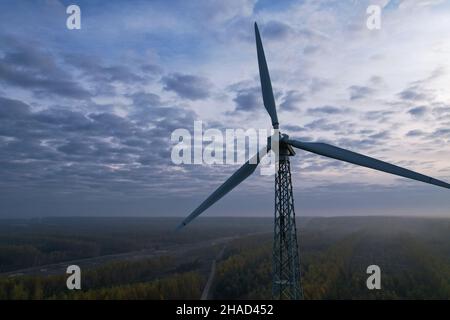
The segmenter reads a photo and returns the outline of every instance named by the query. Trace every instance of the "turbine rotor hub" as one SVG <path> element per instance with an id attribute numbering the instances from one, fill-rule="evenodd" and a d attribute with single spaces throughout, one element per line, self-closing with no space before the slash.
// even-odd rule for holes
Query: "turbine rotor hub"
<path id="1" fill-rule="evenodd" d="M 288 135 L 283 133 L 284 134 L 280 133 L 280 142 L 285 143 L 287 143 L 289 139 L 289 136 Z"/>
<path id="2" fill-rule="evenodd" d="M 289 143 L 288 144 L 289 136 L 286 134 L 281 134 L 280 132 L 279 149 L 280 159 L 286 159 L 286 157 L 293 156 L 295 155 L 295 152 Z"/>

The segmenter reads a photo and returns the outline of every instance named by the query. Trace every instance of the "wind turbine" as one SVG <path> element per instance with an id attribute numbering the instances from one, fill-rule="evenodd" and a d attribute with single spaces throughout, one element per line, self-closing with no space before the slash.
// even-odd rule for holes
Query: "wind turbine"
<path id="1" fill-rule="evenodd" d="M 290 139 L 288 135 L 278 133 L 279 124 L 271 82 L 260 35 L 257 24 L 255 23 L 256 44 L 260 78 L 264 105 L 271 119 L 272 125 L 279 137 L 277 172 L 275 176 L 275 210 L 273 256 L 273 275 L 272 294 L 274 299 L 302 299 L 303 295 L 300 279 L 300 273 L 296 227 L 289 158 L 295 154 L 293 147 L 331 158 L 380 171 L 450 189 L 450 184 L 416 172 L 379 160 L 370 157 L 321 142 L 303 142 L 298 140 Z M 266 150 L 261 149 L 252 159 L 248 161 L 220 186 L 188 216 L 183 220 L 178 229 L 182 228 L 237 186 L 254 172 Z M 273 136 L 268 138 L 267 150 L 270 149 L 270 140 Z"/>

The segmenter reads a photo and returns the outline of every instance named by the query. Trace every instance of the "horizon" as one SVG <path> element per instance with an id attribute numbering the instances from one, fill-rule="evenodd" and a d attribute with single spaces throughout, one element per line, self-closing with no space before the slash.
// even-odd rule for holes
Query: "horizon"
<path id="1" fill-rule="evenodd" d="M 105 216 L 85 215 L 83 216 L 35 216 L 14 218 L 12 217 L 0 217 L 0 220 L 29 220 L 52 219 L 58 219 L 87 218 L 87 219 L 94 218 L 92 219 L 101 218 L 115 218 L 122 219 L 120 218 L 139 219 L 164 219 L 181 220 L 185 218 L 184 216 Z M 434 215 L 379 215 L 375 214 L 373 215 L 341 215 L 337 216 L 333 215 L 325 216 L 326 215 L 314 216 L 296 216 L 296 219 L 313 218 L 435 218 L 442 219 L 440 218 L 449 219 L 449 216 L 441 215 L 442 216 Z M 230 219 L 230 218 L 235 220 L 240 219 L 269 219 L 271 220 L 275 217 L 263 216 L 202 216 L 197 219 L 201 220 L 206 219 Z"/>

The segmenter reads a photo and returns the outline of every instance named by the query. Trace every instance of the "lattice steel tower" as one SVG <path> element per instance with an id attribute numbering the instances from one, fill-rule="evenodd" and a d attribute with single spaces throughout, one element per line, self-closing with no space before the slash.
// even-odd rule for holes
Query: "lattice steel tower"
<path id="1" fill-rule="evenodd" d="M 274 299 L 303 299 L 300 277 L 300 270 L 298 248 L 293 195 L 289 157 L 295 154 L 291 147 L 288 145 L 281 144 L 277 175 L 275 177 L 275 214 L 274 229 L 273 252 L 273 274 L 272 295 Z"/>

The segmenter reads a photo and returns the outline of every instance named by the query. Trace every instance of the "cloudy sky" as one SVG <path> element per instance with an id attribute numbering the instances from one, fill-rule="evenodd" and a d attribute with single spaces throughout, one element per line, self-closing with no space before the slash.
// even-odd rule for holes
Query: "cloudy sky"
<path id="1" fill-rule="evenodd" d="M 188 1 L 109 1 L 5 0 L 0 2 L 0 217 L 19 217 L 68 215 L 185 216 L 238 167 L 234 165 L 174 165 L 171 160 L 171 133 L 178 128 L 193 130 L 194 120 L 202 120 L 206 128 L 270 128 L 270 120 L 261 101 L 253 28 L 254 20 L 259 23 L 273 84 L 282 131 L 305 141 L 322 141 L 391 162 L 446 181 L 450 178 L 450 1 L 428 0 L 372 0 L 234 1 L 210 0 Z M 292 165 L 297 215 L 450 215 L 450 194 L 447 190 L 298 151 Z M 207 212 L 205 216 L 232 215 L 273 216 L 273 178 L 255 174 Z M 382 6 L 381 30 L 368 30 L 366 9 L 371 3 Z M 66 8 L 74 2 L 81 7 L 81 30 L 68 30 Z"/>

